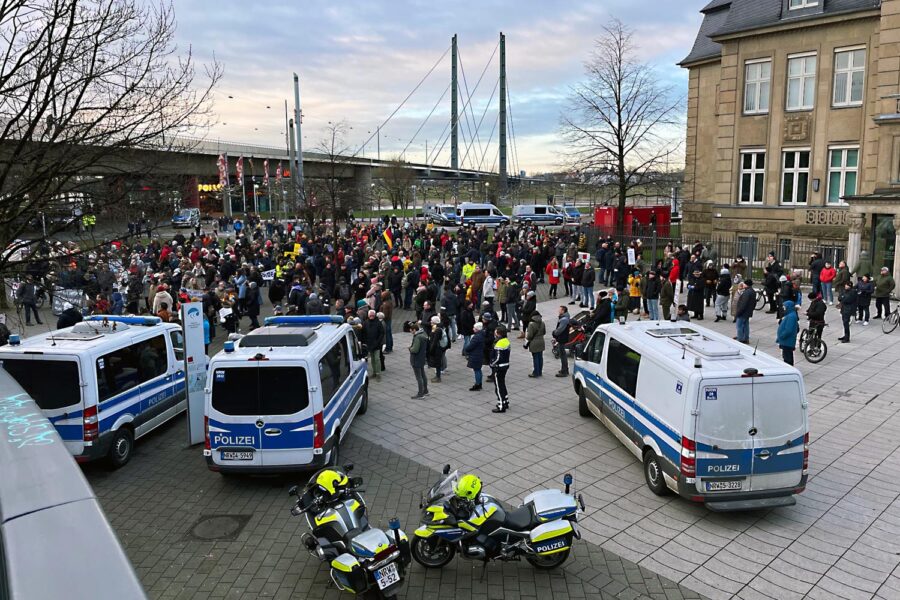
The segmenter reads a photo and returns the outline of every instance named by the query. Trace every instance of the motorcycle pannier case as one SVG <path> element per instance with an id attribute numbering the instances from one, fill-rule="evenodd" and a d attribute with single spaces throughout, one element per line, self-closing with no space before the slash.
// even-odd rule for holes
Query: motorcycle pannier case
<path id="1" fill-rule="evenodd" d="M 540 525 L 533 529 L 530 533 L 530 545 L 534 552 L 542 556 L 546 556 L 564 551 L 571 547 L 574 534 L 574 530 L 570 522 L 563 520 L 558 520 Z"/>
<path id="2" fill-rule="evenodd" d="M 554 489 L 549 489 L 536 492 L 529 495 L 524 499 L 524 503 L 532 505 L 534 513 L 537 517 L 539 522 L 545 523 L 571 515 L 575 513 L 577 509 L 576 501 L 573 496 Z"/>
<path id="3" fill-rule="evenodd" d="M 365 591 L 367 587 L 367 579 L 364 567 L 359 563 L 355 557 L 348 553 L 345 553 L 340 555 L 331 562 L 331 576 L 336 585 L 342 590 L 348 591 L 352 593 L 360 593 Z"/>

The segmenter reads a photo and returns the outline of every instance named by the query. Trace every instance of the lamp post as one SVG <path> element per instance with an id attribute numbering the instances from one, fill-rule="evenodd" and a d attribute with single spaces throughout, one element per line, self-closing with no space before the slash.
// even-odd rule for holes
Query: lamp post
<path id="1" fill-rule="evenodd" d="M 416 194 L 417 186 L 415 185 L 411 185 L 412 195 L 413 195 L 412 200 L 412 202 L 413 220 L 416 221 Z"/>
<path id="2" fill-rule="evenodd" d="M 485 182 L 485 203 L 489 202 L 488 201 L 488 196 L 489 182 Z"/>

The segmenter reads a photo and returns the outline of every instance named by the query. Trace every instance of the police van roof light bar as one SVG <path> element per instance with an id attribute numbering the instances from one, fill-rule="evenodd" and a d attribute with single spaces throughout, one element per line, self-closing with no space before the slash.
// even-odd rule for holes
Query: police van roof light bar
<path id="1" fill-rule="evenodd" d="M 337 315 L 312 315 L 308 316 L 274 316 L 266 317 L 264 321 L 265 325 L 309 325 L 332 324 L 342 324 L 345 320 Z"/>
<path id="2" fill-rule="evenodd" d="M 133 325 L 152 326 L 162 323 L 162 319 L 160 317 L 152 316 L 130 316 L 108 315 L 91 315 L 84 318 L 85 321 L 116 322 Z"/>

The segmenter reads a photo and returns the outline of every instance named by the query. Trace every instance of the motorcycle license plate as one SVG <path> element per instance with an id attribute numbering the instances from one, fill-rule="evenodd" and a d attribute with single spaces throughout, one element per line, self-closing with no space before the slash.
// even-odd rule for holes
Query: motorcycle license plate
<path id="1" fill-rule="evenodd" d="M 391 563 L 375 571 L 375 578 L 378 584 L 380 591 L 400 581 L 399 572 L 396 563 Z"/>
<path id="2" fill-rule="evenodd" d="M 222 460 L 247 461 L 252 461 L 254 457 L 254 453 L 251 451 L 222 451 L 221 456 Z"/>
<path id="3" fill-rule="evenodd" d="M 738 491 L 742 489 L 742 480 L 727 480 L 723 481 L 706 481 L 706 491 Z"/>

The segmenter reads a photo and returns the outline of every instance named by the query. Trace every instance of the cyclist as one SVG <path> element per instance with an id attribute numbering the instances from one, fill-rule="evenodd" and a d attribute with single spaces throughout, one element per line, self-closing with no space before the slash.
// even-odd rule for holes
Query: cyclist
<path id="1" fill-rule="evenodd" d="M 822 334 L 825 324 L 825 314 L 827 310 L 827 305 L 821 295 L 815 292 L 811 292 L 808 297 L 811 302 L 809 307 L 806 312 L 807 317 L 809 321 L 809 328 L 814 334 L 816 339 L 821 339 Z"/>

